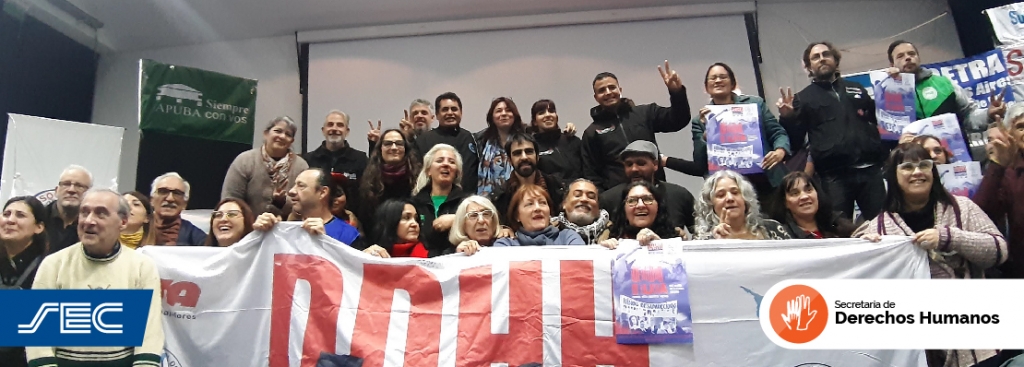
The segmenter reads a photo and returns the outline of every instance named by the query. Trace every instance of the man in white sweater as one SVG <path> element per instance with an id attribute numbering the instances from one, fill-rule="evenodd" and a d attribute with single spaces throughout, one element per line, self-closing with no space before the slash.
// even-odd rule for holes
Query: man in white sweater
<path id="1" fill-rule="evenodd" d="M 127 224 L 129 205 L 121 195 L 111 190 L 91 190 L 85 194 L 81 203 L 78 220 L 78 235 L 81 241 L 45 258 L 39 268 L 32 289 L 153 289 L 143 341 L 141 347 L 27 347 L 26 352 L 30 366 L 49 367 L 105 366 L 160 366 L 160 358 L 164 345 L 164 335 L 162 330 L 160 280 L 155 265 L 149 258 L 121 245 L 118 241 L 120 232 Z"/>

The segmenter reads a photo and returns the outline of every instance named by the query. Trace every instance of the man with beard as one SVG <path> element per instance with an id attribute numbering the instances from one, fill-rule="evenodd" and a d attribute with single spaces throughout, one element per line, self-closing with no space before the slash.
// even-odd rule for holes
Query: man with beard
<path id="1" fill-rule="evenodd" d="M 424 132 L 429 131 L 432 127 L 435 117 L 430 102 L 423 99 L 416 99 L 412 101 L 408 110 L 404 111 L 405 116 L 400 122 L 400 128 L 409 140 L 415 145 L 416 138 Z M 376 129 L 371 122 L 370 129 L 367 135 L 368 141 L 368 146 L 373 147 L 380 138 L 382 132 L 379 120 Z"/>
<path id="2" fill-rule="evenodd" d="M 959 85 L 954 83 L 949 78 L 934 75 L 931 70 L 921 67 L 919 54 L 915 45 L 902 39 L 889 44 L 888 55 L 890 66 L 888 72 L 893 78 L 900 79 L 900 73 L 914 74 L 915 84 L 916 119 L 922 119 L 951 112 L 957 116 L 965 142 L 970 143 L 969 132 L 981 132 L 988 128 L 988 124 L 994 121 L 997 116 L 1002 116 L 1006 110 L 1006 105 L 1003 100 L 1007 91 L 989 97 L 989 108 L 985 109 L 979 108 L 977 104 Z M 909 142 L 915 137 L 911 134 L 904 134 L 899 142 Z M 985 155 L 983 150 L 974 155 L 978 161 Z"/>
<path id="3" fill-rule="evenodd" d="M 181 212 L 186 208 L 190 195 L 190 185 L 177 172 L 170 172 L 157 177 L 151 185 L 151 202 L 154 209 L 154 222 L 152 230 L 156 232 L 155 239 L 155 245 L 201 246 L 205 240 L 207 234 L 187 220 L 181 218 Z"/>
<path id="4" fill-rule="evenodd" d="M 655 173 L 662 168 L 660 164 L 660 156 L 658 148 L 654 143 L 642 140 L 637 140 L 627 146 L 620 155 L 620 159 L 623 163 L 625 173 L 629 182 L 620 184 L 604 192 L 600 196 L 601 207 L 606 208 L 613 217 L 617 210 L 622 210 L 623 204 L 620 199 L 624 196 L 623 192 L 628 186 L 630 182 L 645 181 L 652 183 L 656 190 L 661 190 L 665 203 L 661 204 L 668 210 L 670 225 L 675 228 L 682 238 L 683 229 L 691 230 L 695 223 L 694 214 L 694 198 L 690 192 L 682 187 L 656 178 Z"/>
<path id="5" fill-rule="evenodd" d="M 562 212 L 553 220 L 560 229 L 571 229 L 577 232 L 589 246 L 597 244 L 609 238 L 611 222 L 609 213 L 599 207 L 598 187 L 592 182 L 586 179 L 577 179 L 570 184 L 562 202 Z"/>
<path id="6" fill-rule="evenodd" d="M 365 245 L 357 229 L 343 220 L 333 215 L 330 210 L 331 203 L 342 194 L 340 187 L 334 184 L 329 174 L 318 168 L 311 168 L 302 172 L 297 176 L 295 185 L 286 193 L 293 204 L 293 213 L 297 213 L 303 221 L 302 227 L 314 235 L 325 235 L 359 250 L 364 250 L 369 245 Z M 253 226 L 253 230 L 268 231 L 280 220 L 268 213 L 264 213 L 257 218 Z"/>
<path id="7" fill-rule="evenodd" d="M 842 55 L 828 41 L 809 44 L 803 54 L 803 62 L 808 73 L 813 79 L 812 83 L 794 96 L 790 88 L 784 91 L 780 88 L 782 95 L 777 104 L 780 114 L 780 121 L 790 137 L 798 141 L 806 134 L 810 154 L 826 195 L 846 217 L 853 218 L 854 202 L 858 205 L 865 221 L 872 219 L 881 211 L 885 196 L 885 188 L 882 176 L 882 165 L 888 154 L 884 148 L 879 134 L 874 102 L 863 87 L 857 83 L 849 82 L 840 77 L 838 69 Z"/>
<path id="8" fill-rule="evenodd" d="M 367 154 L 351 147 L 346 140 L 349 133 L 349 116 L 344 112 L 337 110 L 333 110 L 328 113 L 321 131 L 324 135 L 325 140 L 319 148 L 305 154 L 303 158 L 311 168 L 318 168 L 335 175 L 341 175 L 345 177 L 349 188 L 358 187 L 358 183 L 367 165 Z"/>
<path id="9" fill-rule="evenodd" d="M 564 188 L 560 180 L 556 177 L 545 174 L 537 168 L 538 156 L 537 142 L 532 135 L 519 133 L 510 136 L 504 148 L 508 154 L 514 171 L 508 181 L 494 192 L 495 204 L 502 223 L 509 222 L 507 216 L 511 199 L 519 187 L 525 184 L 532 184 L 546 189 L 553 202 L 548 203 L 550 210 L 560 207 Z"/>
<path id="10" fill-rule="evenodd" d="M 462 171 L 461 192 L 477 192 L 478 171 L 474 168 L 479 166 L 479 161 L 476 152 L 476 142 L 472 133 L 460 126 L 462 118 L 462 101 L 455 93 L 447 92 L 438 96 L 435 100 L 435 109 L 438 115 L 438 128 L 424 132 L 416 139 L 417 153 L 421 162 L 425 153 L 438 144 L 448 144 L 455 148 L 462 157 L 462 166 L 467 168 Z"/>
<path id="11" fill-rule="evenodd" d="M 623 172 L 619 155 L 627 145 L 638 140 L 644 140 L 656 143 L 655 133 L 667 133 L 680 131 L 689 123 L 690 109 L 685 89 L 677 73 L 669 67 L 669 63 L 665 60 L 664 69 L 657 67 L 670 94 L 671 107 L 661 107 L 654 103 L 636 106 L 632 100 L 621 97 L 622 89 L 615 74 L 605 72 L 598 74 L 593 81 L 594 99 L 600 104 L 589 111 L 594 122 L 585 130 L 582 139 L 582 156 L 584 177 L 589 179 L 605 190 L 628 181 Z M 665 179 L 664 170 L 658 170 L 657 177 L 661 180 Z"/>
<path id="12" fill-rule="evenodd" d="M 83 195 L 92 187 L 93 179 L 91 173 L 82 166 L 72 165 L 66 168 L 60 176 L 55 192 L 56 200 L 47 206 L 47 216 L 45 226 L 50 253 L 55 253 L 79 241 L 77 229 L 79 209 Z"/>

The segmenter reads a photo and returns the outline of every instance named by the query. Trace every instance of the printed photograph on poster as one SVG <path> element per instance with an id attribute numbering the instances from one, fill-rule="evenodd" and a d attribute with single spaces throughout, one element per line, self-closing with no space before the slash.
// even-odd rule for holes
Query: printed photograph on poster
<path id="1" fill-rule="evenodd" d="M 708 169 L 712 173 L 725 169 L 733 170 L 742 174 L 762 173 L 761 164 L 764 158 L 764 154 L 759 112 L 756 104 L 735 104 L 733 105 L 711 105 L 705 106 L 712 111 L 707 116 L 707 131 Z"/>
<path id="2" fill-rule="evenodd" d="M 972 198 L 980 186 L 983 176 L 980 162 L 972 161 L 938 165 L 937 168 L 940 176 L 940 180 L 943 185 L 951 194 L 965 197 Z"/>
<path id="3" fill-rule="evenodd" d="M 916 121 L 907 126 L 903 132 L 918 135 L 932 135 L 938 137 L 943 147 L 952 152 L 956 162 L 968 162 L 972 160 L 968 147 L 963 138 L 956 115 L 951 113 L 947 113 L 929 118 Z"/>
<path id="4" fill-rule="evenodd" d="M 617 343 L 622 344 L 688 344 L 693 342 L 692 324 L 686 270 L 681 257 L 668 255 L 658 251 L 650 251 L 640 246 L 618 253 L 612 264 L 612 272 L 615 322 L 614 327 Z"/>
<path id="5" fill-rule="evenodd" d="M 876 109 L 879 131 L 882 139 L 893 141 L 898 140 L 904 128 L 916 119 L 915 96 L 915 80 L 913 74 L 901 73 L 898 79 L 894 78 L 884 71 L 871 71 L 870 75 Z"/>

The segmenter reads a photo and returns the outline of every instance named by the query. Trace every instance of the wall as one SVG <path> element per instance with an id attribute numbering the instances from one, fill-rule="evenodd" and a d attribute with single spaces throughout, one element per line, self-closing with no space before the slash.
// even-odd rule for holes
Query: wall
<path id="1" fill-rule="evenodd" d="M 214 43 L 191 46 L 107 54 L 101 56 L 97 76 L 93 122 L 126 128 L 122 151 L 120 178 L 122 183 L 131 184 L 135 183 L 139 148 L 138 109 L 138 92 L 139 58 L 146 58 L 161 62 L 199 68 L 258 80 L 258 93 L 256 107 L 256 127 L 253 138 L 253 145 L 261 144 L 263 127 L 275 116 L 288 115 L 297 121 L 301 120 L 301 102 L 296 51 L 293 35 L 292 36 Z M 294 149 L 299 150 L 301 136 L 296 136 Z M 224 175 L 226 172 L 210 172 L 211 175 Z"/>
<path id="2" fill-rule="evenodd" d="M 918 46 L 923 63 L 939 62 L 963 57 L 953 18 L 948 14 L 929 24 L 895 38 L 888 37 L 901 33 L 929 20 L 948 10 L 944 0 L 835 1 L 830 0 L 812 1 L 771 1 L 758 3 L 761 50 L 763 55 L 762 76 L 767 99 L 773 105 L 779 97 L 779 87 L 792 87 L 795 93 L 810 84 L 802 65 L 802 54 L 808 43 L 826 40 L 831 42 L 843 52 L 839 69 L 844 74 L 888 67 L 887 50 L 888 44 L 900 37 Z"/>

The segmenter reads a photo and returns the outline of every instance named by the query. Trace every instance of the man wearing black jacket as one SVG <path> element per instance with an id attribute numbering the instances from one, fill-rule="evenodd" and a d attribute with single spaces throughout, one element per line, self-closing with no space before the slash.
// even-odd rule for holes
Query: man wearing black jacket
<path id="1" fill-rule="evenodd" d="M 460 127 L 462 116 L 462 101 L 455 93 L 447 92 L 438 96 L 435 100 L 435 107 L 439 124 L 438 128 L 424 132 L 416 139 L 417 153 L 420 159 L 436 144 L 447 144 L 453 146 L 461 156 L 463 169 L 462 176 L 462 191 L 474 194 L 477 190 L 477 169 L 479 164 L 475 149 L 476 143 L 472 133 Z M 430 163 L 424 162 L 425 167 Z"/>
<path id="2" fill-rule="evenodd" d="M 359 181 L 366 167 L 368 159 L 366 153 L 352 148 L 346 141 L 349 131 L 349 116 L 343 112 L 338 110 L 333 110 L 328 113 L 321 129 L 325 139 L 321 146 L 314 150 L 303 155 L 303 159 L 307 162 L 310 168 L 319 168 L 330 174 L 341 174 L 347 178 L 346 192 L 355 192 L 359 185 Z M 351 202 L 356 196 L 350 197 L 350 208 L 356 207 L 359 203 Z"/>
<path id="3" fill-rule="evenodd" d="M 677 73 L 670 69 L 666 60 L 664 71 L 659 65 L 658 69 L 669 91 L 671 106 L 667 108 L 652 104 L 635 106 L 631 100 L 621 97 L 622 90 L 615 75 L 606 72 L 598 74 L 593 81 L 594 97 L 599 105 L 591 109 L 592 124 L 584 132 L 582 140 L 582 150 L 584 169 L 584 176 L 605 190 L 627 181 L 619 155 L 627 145 L 638 140 L 646 140 L 656 144 L 655 133 L 678 132 L 688 124 L 690 117 L 690 109 L 685 89 Z M 665 179 L 664 169 L 659 169 L 657 177 L 660 181 Z"/>
<path id="4" fill-rule="evenodd" d="M 803 62 L 813 80 L 811 84 L 796 94 L 780 91 L 783 95 L 777 104 L 780 112 L 780 121 L 790 136 L 808 136 L 809 152 L 825 192 L 839 211 L 849 218 L 853 217 L 854 201 L 859 206 L 864 220 L 871 220 L 881 211 L 886 193 L 882 175 L 882 166 L 887 154 L 880 138 L 873 100 L 861 85 L 843 80 L 839 75 L 838 68 L 841 56 L 829 42 L 817 42 L 808 46 L 803 55 Z"/>
<path id="5" fill-rule="evenodd" d="M 546 190 L 552 201 L 547 204 L 553 213 L 561 208 L 561 203 L 564 196 L 564 183 L 555 176 L 545 174 L 539 169 L 538 160 L 538 145 L 534 137 L 528 134 L 516 134 L 509 137 L 504 150 L 508 153 L 513 172 L 508 181 L 494 192 L 495 203 L 502 224 L 514 219 L 507 217 L 510 202 L 517 189 L 525 184 L 538 185 Z"/>

